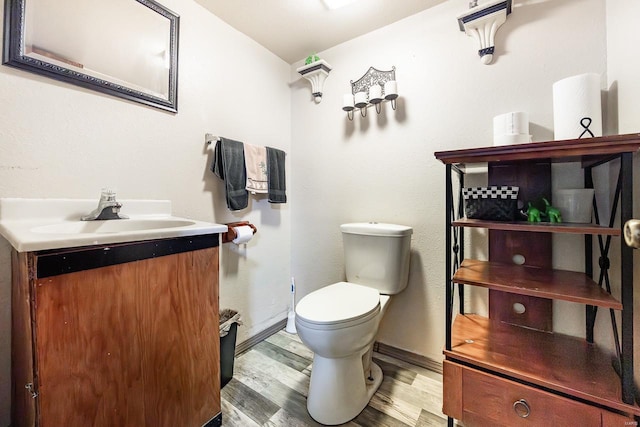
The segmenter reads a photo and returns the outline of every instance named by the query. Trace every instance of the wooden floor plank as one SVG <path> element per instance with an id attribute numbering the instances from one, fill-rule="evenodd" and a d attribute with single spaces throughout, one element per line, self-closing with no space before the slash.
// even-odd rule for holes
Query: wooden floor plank
<path id="1" fill-rule="evenodd" d="M 417 389 L 435 396 L 439 399 L 442 399 L 442 380 L 435 380 L 431 378 L 423 376 L 422 374 L 417 374 L 414 380 L 411 384 L 411 386 Z"/>
<path id="2" fill-rule="evenodd" d="M 306 406 L 306 397 L 276 380 L 272 379 L 270 383 L 266 387 L 250 381 L 249 386 L 256 387 L 256 391 L 260 393 L 265 398 L 284 409 L 292 416 L 304 422 L 306 426 L 320 427 L 321 425 L 314 421 L 308 413 Z M 239 380 L 244 381 L 251 380 L 246 377 L 240 377 Z"/>
<path id="3" fill-rule="evenodd" d="M 418 406 L 412 405 L 403 400 L 396 398 L 392 395 L 381 393 L 375 393 L 369 403 L 370 406 L 411 426 L 415 426 L 422 410 L 422 408 Z M 393 382 L 393 379 L 388 378 L 384 378 L 382 382 Z"/>
<path id="4" fill-rule="evenodd" d="M 236 361 L 238 369 L 246 375 L 250 374 L 257 378 L 265 378 L 271 381 L 276 380 L 305 396 L 308 392 L 310 377 L 304 373 L 300 372 L 269 357 L 260 352 L 248 352 Z M 264 386 L 269 386 L 268 381 Z"/>
<path id="5" fill-rule="evenodd" d="M 401 367 L 396 364 L 390 363 L 373 356 L 373 361 L 381 368 L 385 377 L 390 377 L 392 378 L 410 385 L 411 385 L 418 374 L 414 371 Z"/>
<path id="6" fill-rule="evenodd" d="M 404 368 L 409 369 L 415 372 L 420 375 L 427 377 L 442 383 L 442 374 L 428 369 L 423 367 L 414 365 L 410 363 L 400 360 L 388 355 L 376 352 L 374 352 L 374 358 L 388 362 Z"/>
<path id="7" fill-rule="evenodd" d="M 260 427 L 260 424 L 256 423 L 253 419 L 249 418 L 245 413 L 234 406 L 226 399 L 223 398 L 221 404 L 223 418 L 222 422 L 225 427 Z"/>
<path id="8" fill-rule="evenodd" d="M 258 392 L 233 378 L 222 390 L 221 394 L 224 400 L 243 412 L 249 418 L 256 422 L 257 424 L 262 425 L 268 421 L 280 408 L 279 406 L 264 397 Z"/>
<path id="9" fill-rule="evenodd" d="M 438 416 L 432 413 L 425 410 L 422 410 L 415 427 L 440 427 L 447 426 L 447 419 Z"/>
<path id="10" fill-rule="evenodd" d="M 303 371 L 311 363 L 309 359 L 300 356 L 282 348 L 267 341 L 263 341 L 255 346 L 254 349 L 286 365 L 299 371 Z"/>
<path id="11" fill-rule="evenodd" d="M 297 335 L 285 333 L 279 333 L 273 335 L 266 339 L 266 341 L 278 346 L 302 357 L 309 360 L 313 360 L 313 352 L 300 341 Z"/>
<path id="12" fill-rule="evenodd" d="M 409 425 L 404 423 L 401 421 L 379 411 L 368 405 L 356 418 L 353 422 L 363 427 L 408 427 Z"/>
<path id="13" fill-rule="evenodd" d="M 432 394 L 413 387 L 410 385 L 392 379 L 388 381 L 383 381 L 378 391 L 378 393 L 393 397 L 394 399 L 398 399 L 411 405 L 419 407 L 433 413 L 437 414 L 441 413 L 442 407 L 442 399 L 441 394 L 437 395 Z"/>
<path id="14" fill-rule="evenodd" d="M 281 409 L 275 414 L 271 418 L 263 427 L 280 427 L 284 426 L 291 427 L 307 427 L 310 425 L 308 423 L 294 416 L 284 409 Z"/>

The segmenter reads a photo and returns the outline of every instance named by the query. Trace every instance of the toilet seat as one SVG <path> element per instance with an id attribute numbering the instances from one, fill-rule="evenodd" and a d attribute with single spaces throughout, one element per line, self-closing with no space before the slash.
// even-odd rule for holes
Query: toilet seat
<path id="1" fill-rule="evenodd" d="M 315 291 L 302 298 L 296 306 L 296 314 L 297 320 L 314 329 L 331 329 L 349 327 L 367 321 L 376 316 L 380 311 L 380 293 L 375 289 L 348 282 L 338 282 Z"/>

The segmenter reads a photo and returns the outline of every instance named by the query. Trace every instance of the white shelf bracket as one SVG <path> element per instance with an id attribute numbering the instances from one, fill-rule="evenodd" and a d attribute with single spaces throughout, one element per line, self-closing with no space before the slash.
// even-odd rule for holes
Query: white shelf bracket
<path id="1" fill-rule="evenodd" d="M 481 5 L 477 5 L 477 1 L 471 2 L 469 10 L 458 16 L 459 29 L 476 40 L 480 47 L 478 51 L 482 63 L 486 65 L 490 64 L 493 60 L 493 56 L 495 47 L 495 35 L 499 27 L 506 22 L 507 15 L 511 13 L 512 0 L 492 0 Z"/>
<path id="2" fill-rule="evenodd" d="M 324 83 L 332 68 L 325 60 L 319 60 L 298 68 L 297 72 L 310 82 L 312 86 L 312 94 L 314 97 L 316 104 L 321 102 Z"/>

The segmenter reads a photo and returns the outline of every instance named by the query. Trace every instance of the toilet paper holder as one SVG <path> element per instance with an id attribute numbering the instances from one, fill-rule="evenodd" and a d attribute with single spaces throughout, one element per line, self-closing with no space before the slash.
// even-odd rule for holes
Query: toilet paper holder
<path id="1" fill-rule="evenodd" d="M 252 228 L 254 236 L 257 232 L 257 227 L 253 224 L 248 221 L 241 221 L 237 222 L 233 222 L 227 223 L 226 224 L 228 228 L 228 232 L 222 233 L 221 242 L 224 243 L 228 243 L 233 241 L 237 236 L 237 234 L 233 228 L 233 227 L 248 226 Z"/>

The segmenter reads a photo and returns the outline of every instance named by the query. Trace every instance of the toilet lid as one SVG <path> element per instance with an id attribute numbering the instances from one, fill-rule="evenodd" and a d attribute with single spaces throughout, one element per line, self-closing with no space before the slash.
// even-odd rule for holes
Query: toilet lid
<path id="1" fill-rule="evenodd" d="M 380 293 L 375 289 L 347 282 L 338 282 L 315 291 L 302 298 L 296 306 L 296 315 L 308 322 L 320 324 L 331 324 L 347 322 L 364 317 L 379 309 Z"/>

